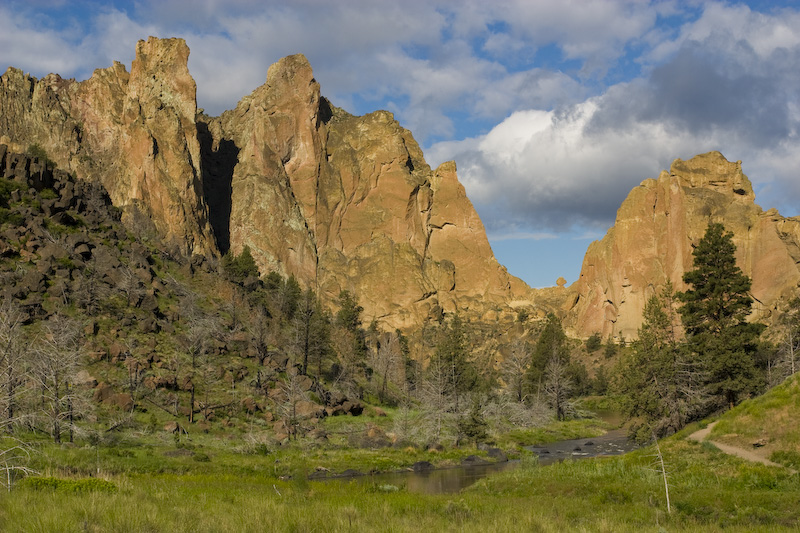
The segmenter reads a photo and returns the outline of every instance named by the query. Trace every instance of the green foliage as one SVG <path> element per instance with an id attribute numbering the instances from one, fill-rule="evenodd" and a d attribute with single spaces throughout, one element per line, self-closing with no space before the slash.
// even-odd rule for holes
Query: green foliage
<path id="1" fill-rule="evenodd" d="M 0 224 L 9 224 L 13 226 L 21 226 L 24 222 L 24 218 L 21 214 L 13 212 L 8 209 L 0 207 Z"/>
<path id="2" fill-rule="evenodd" d="M 337 324 L 354 333 L 360 328 L 362 323 L 361 318 L 361 314 L 363 311 L 363 307 L 359 305 L 355 297 L 348 290 L 342 290 L 339 295 L 339 310 L 337 313 Z"/>
<path id="3" fill-rule="evenodd" d="M 684 274 L 684 281 L 692 287 L 685 292 L 677 295 L 683 303 L 680 311 L 686 331 L 690 349 L 700 358 L 708 374 L 708 385 L 718 401 L 718 405 L 734 405 L 743 398 L 762 389 L 764 378 L 756 366 L 755 354 L 758 348 L 758 337 L 764 328 L 762 324 L 746 322 L 753 300 L 749 295 L 751 280 L 741 272 L 735 261 L 735 246 L 732 240 L 733 234 L 725 231 L 723 224 L 711 223 L 694 251 L 694 269 Z"/>
<path id="4" fill-rule="evenodd" d="M 0 207 L 6 208 L 10 206 L 9 205 L 11 194 L 14 190 L 19 190 L 22 186 L 18 183 L 4 178 L 0 178 Z"/>
<path id="5" fill-rule="evenodd" d="M 609 382 L 608 377 L 606 371 L 604 367 L 599 367 L 596 372 L 594 379 L 591 384 L 591 390 L 592 394 L 599 395 L 603 396 L 607 394 L 609 390 Z"/>
<path id="6" fill-rule="evenodd" d="M 295 276 L 293 274 L 288 277 L 281 290 L 281 304 L 280 308 L 282 312 L 287 320 L 293 320 L 299 307 L 302 290 Z"/>
<path id="7" fill-rule="evenodd" d="M 440 374 L 444 377 L 445 394 L 454 394 L 457 406 L 459 397 L 467 392 L 477 390 L 481 385 L 479 375 L 468 355 L 465 325 L 457 313 L 444 327 L 439 341 L 436 346 L 434 354 L 431 360 L 431 367 L 439 370 Z"/>
<path id="8" fill-rule="evenodd" d="M 614 343 L 613 338 L 609 335 L 603 351 L 603 354 L 606 359 L 610 359 L 614 357 L 618 352 L 618 346 Z"/>
<path id="9" fill-rule="evenodd" d="M 49 200 L 56 199 L 59 197 L 58 195 L 53 189 L 49 188 L 43 188 L 39 193 L 39 197 L 42 199 Z"/>
<path id="10" fill-rule="evenodd" d="M 46 151 L 38 144 L 34 143 L 29 146 L 27 151 L 28 155 L 34 158 L 37 158 L 40 162 L 53 169 L 57 168 L 57 164 L 52 160 L 49 157 Z"/>
<path id="11" fill-rule="evenodd" d="M 102 479 L 97 478 L 69 479 L 50 477 L 44 477 L 32 476 L 26 478 L 19 482 L 18 486 L 33 490 L 42 491 L 55 491 L 71 493 L 97 492 L 114 493 L 118 490 L 117 486 L 112 482 Z"/>
<path id="12" fill-rule="evenodd" d="M 567 379 L 570 380 L 572 387 L 571 391 L 573 396 L 581 396 L 591 393 L 592 389 L 592 381 L 589 377 L 588 372 L 584 364 L 578 361 L 571 361 L 567 367 L 566 372 Z"/>
<path id="13" fill-rule="evenodd" d="M 623 363 L 620 377 L 623 397 L 622 408 L 627 417 L 633 419 L 630 432 L 641 442 L 648 442 L 654 435 L 660 438 L 676 432 L 697 415 L 704 399 L 702 375 L 692 355 L 676 337 L 673 328 L 672 287 L 669 283 L 663 293 L 663 299 L 653 295 L 645 306 L 643 324 L 639 330 L 639 339 L 633 343 L 633 351 Z"/>
<path id="14" fill-rule="evenodd" d="M 546 322 L 534 348 L 531 359 L 531 363 L 525 376 L 531 390 L 536 391 L 544 377 L 545 370 L 550 360 L 555 359 L 564 365 L 569 365 L 569 351 L 566 338 L 560 319 L 551 313 L 546 316 Z"/>
<path id="15" fill-rule="evenodd" d="M 228 251 L 223 258 L 222 263 L 223 269 L 229 280 L 241 283 L 248 278 L 251 277 L 259 278 L 259 273 L 258 268 L 252 255 L 249 246 L 245 246 L 242 251 L 238 256 L 233 256 L 232 251 Z"/>
<path id="16" fill-rule="evenodd" d="M 485 442 L 488 437 L 488 424 L 481 411 L 481 407 L 479 402 L 475 401 L 472 406 L 469 412 L 459 420 L 458 425 L 459 433 L 465 437 L 469 441 L 473 442 L 477 446 L 480 442 Z"/>
<path id="17" fill-rule="evenodd" d="M 587 352 L 592 353 L 598 350 L 602 345 L 602 340 L 601 336 L 599 332 L 595 332 L 585 341 L 585 345 Z"/>

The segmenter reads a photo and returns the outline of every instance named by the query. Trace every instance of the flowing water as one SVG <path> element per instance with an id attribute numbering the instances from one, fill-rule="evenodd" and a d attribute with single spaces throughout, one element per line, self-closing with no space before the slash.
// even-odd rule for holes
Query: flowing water
<path id="1" fill-rule="evenodd" d="M 349 478 L 340 478 L 336 482 L 345 483 L 366 483 L 381 486 L 392 486 L 402 488 L 410 492 L 433 494 L 456 493 L 489 475 L 518 466 L 516 461 L 481 465 L 472 465 L 418 472 L 412 471 L 356 476 Z M 560 441 L 541 446 L 525 447 L 538 455 L 540 465 L 544 466 L 568 459 L 573 460 L 624 454 L 636 448 L 636 444 L 628 440 L 626 430 L 621 428 L 612 430 L 598 437 Z M 598 417 L 613 425 L 620 425 L 621 419 L 616 413 L 597 413 Z"/>

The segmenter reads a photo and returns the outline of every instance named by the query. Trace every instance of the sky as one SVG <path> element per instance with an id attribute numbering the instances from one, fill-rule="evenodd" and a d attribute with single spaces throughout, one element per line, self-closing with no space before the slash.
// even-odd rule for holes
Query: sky
<path id="1" fill-rule="evenodd" d="M 776 207 L 784 216 L 800 215 L 800 1 L 494 0 L 310 0 L 280 1 L 232 0 L 138 0 L 102 2 L 86 0 L 5 0 L 0 3 L 0 70 L 12 65 L 38 77 L 54 72 L 81 80 L 118 59 L 130 68 L 136 41 L 151 36 L 184 38 L 190 48 L 189 68 L 197 83 L 198 106 L 215 116 L 264 83 L 268 66 L 287 54 L 302 53 L 308 57 L 323 94 L 337 106 L 359 115 L 386 108 L 418 140 L 431 167 L 455 159 L 459 177 L 482 219 L 497 259 L 533 287 L 553 286 L 559 276 L 575 282 L 588 244 L 606 234 L 625 195 L 644 179 L 654 178 L 674 160 L 717 149 L 731 161 L 741 160 L 762 208 Z"/>

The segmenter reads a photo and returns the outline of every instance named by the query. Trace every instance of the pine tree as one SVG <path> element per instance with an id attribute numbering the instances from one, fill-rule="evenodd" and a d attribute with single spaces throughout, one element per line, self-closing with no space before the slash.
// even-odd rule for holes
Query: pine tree
<path id="1" fill-rule="evenodd" d="M 479 386 L 479 377 L 477 371 L 469 359 L 466 335 L 464 325 L 459 315 L 455 315 L 451 321 L 445 327 L 440 340 L 436 347 L 434 355 L 431 361 L 431 367 L 441 366 L 446 377 L 446 392 L 453 395 L 456 410 L 458 410 L 460 396 L 475 389 Z"/>
<path id="2" fill-rule="evenodd" d="M 706 399 L 703 373 L 684 344 L 679 342 L 674 331 L 671 301 L 672 287 L 670 283 L 660 298 L 654 294 L 646 304 L 643 324 L 638 333 L 638 338 L 633 344 L 633 350 L 624 362 L 621 377 L 623 410 L 628 418 L 632 419 L 631 432 L 638 441 L 645 442 L 655 435 L 660 438 L 676 432 L 697 415 Z"/>
<path id="3" fill-rule="evenodd" d="M 677 295 L 684 305 L 679 309 L 686 330 L 689 347 L 700 359 L 708 375 L 708 384 L 710 391 L 718 400 L 732 406 L 748 395 L 762 388 L 763 377 L 757 368 L 755 356 L 758 345 L 758 337 L 765 326 L 746 322 L 753 300 L 749 295 L 751 280 L 741 272 L 735 261 L 735 246 L 732 240 L 733 234 L 725 231 L 723 224 L 711 223 L 694 251 L 694 269 L 684 274 L 684 281 L 692 288 Z"/>
<path id="4" fill-rule="evenodd" d="M 529 390 L 535 393 L 540 391 L 545 374 L 545 370 L 551 360 L 556 359 L 559 364 L 565 368 L 569 365 L 569 352 L 566 335 L 563 330 L 561 322 L 554 314 L 550 313 L 546 318 L 546 324 L 539 337 L 531 357 L 531 362 L 526 375 Z"/>

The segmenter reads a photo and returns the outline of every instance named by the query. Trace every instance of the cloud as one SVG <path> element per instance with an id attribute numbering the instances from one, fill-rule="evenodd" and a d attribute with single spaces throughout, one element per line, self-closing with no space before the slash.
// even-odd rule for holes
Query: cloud
<path id="1" fill-rule="evenodd" d="M 798 125 L 800 121 L 800 12 L 778 8 L 762 14 L 740 4 L 623 0 L 500 0 L 496 2 L 431 0 L 400 2 L 298 0 L 294 2 L 245 0 L 142 0 L 107 4 L 53 0 L 32 3 L 13 0 L 0 8 L 0 48 L 5 61 L 40 76 L 52 71 L 81 78 L 117 59 L 130 64 L 137 38 L 183 36 L 191 48 L 189 67 L 198 85 L 198 104 L 213 115 L 235 106 L 237 101 L 264 82 L 269 65 L 285 55 L 302 52 L 309 58 L 324 93 L 336 104 L 358 114 L 388 107 L 425 147 L 432 164 L 456 158 L 461 177 L 491 232 L 500 235 L 533 233 L 532 224 L 559 231 L 572 227 L 603 228 L 613 222 L 615 210 L 631 187 L 669 166 L 670 160 L 717 148 L 731 159 L 742 159 L 763 203 L 784 209 L 798 198 Z M 632 80 L 630 72 L 644 73 Z"/>
<path id="2" fill-rule="evenodd" d="M 652 68 L 646 77 L 612 86 L 600 95 L 552 110 L 531 109 L 515 112 L 483 136 L 435 145 L 428 151 L 434 164 L 446 158 L 458 161 L 459 174 L 490 232 L 534 227 L 565 231 L 578 227 L 601 228 L 611 225 L 618 207 L 631 188 L 647 177 L 654 177 L 675 158 L 685 159 L 710 150 L 719 150 L 731 160 L 740 160 L 755 185 L 761 204 L 778 207 L 785 213 L 796 215 L 800 189 L 796 175 L 800 166 L 800 98 L 796 90 L 800 83 L 800 25 L 795 12 L 767 16 L 744 8 L 713 5 L 677 35 L 670 57 Z"/>

